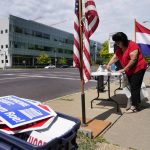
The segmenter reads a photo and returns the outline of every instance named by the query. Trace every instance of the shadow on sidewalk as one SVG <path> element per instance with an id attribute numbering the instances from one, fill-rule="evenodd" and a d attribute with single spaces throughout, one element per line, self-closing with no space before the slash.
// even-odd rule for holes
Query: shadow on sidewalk
<path id="1" fill-rule="evenodd" d="M 103 100 L 99 102 L 96 103 L 94 107 L 93 105 L 93 109 L 96 108 L 102 109 L 106 109 L 107 110 L 103 113 L 95 117 L 94 119 L 103 120 L 107 119 L 107 118 L 113 114 L 114 114 L 122 115 L 121 111 L 122 113 L 121 109 L 125 109 L 127 104 L 127 97 L 123 94 L 118 94 L 115 96 L 110 97 L 115 100 L 119 105 L 120 109 L 119 112 L 117 112 L 117 108 L 115 107 L 117 107 L 115 103 L 111 101 Z M 143 111 L 145 109 L 150 109 L 150 103 L 148 103 L 149 100 L 148 99 L 144 99 L 143 101 L 142 99 L 141 106 L 141 111 Z"/>

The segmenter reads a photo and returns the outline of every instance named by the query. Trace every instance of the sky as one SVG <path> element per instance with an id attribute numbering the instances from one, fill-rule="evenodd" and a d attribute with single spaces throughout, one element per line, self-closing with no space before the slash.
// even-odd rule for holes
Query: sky
<path id="1" fill-rule="evenodd" d="M 95 1 L 98 13 L 100 19 L 100 23 L 96 31 L 92 36 L 91 39 L 101 42 L 103 42 L 109 38 L 109 34 L 112 33 L 121 31 L 127 34 L 129 38 L 129 39 L 133 39 L 134 35 L 134 20 L 136 17 L 136 20 L 145 26 L 149 28 L 150 28 L 150 22 L 144 23 L 146 24 L 141 23 L 144 21 L 150 21 L 150 0 L 96 0 Z M 68 32 L 73 33 L 74 8 L 75 0 L 19 0 L 1 0 L 0 3 L 0 18 L 5 18 L 9 16 L 9 14 L 10 14 L 27 19 L 42 23 Z"/>

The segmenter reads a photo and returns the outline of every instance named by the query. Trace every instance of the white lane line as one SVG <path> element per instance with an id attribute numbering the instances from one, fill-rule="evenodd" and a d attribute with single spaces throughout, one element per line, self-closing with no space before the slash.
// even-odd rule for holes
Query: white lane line
<path id="1" fill-rule="evenodd" d="M 70 74 L 74 74 L 79 75 L 79 73 L 69 72 L 51 72 L 49 73 L 54 73 L 58 74 L 59 73 Z"/>
<path id="2" fill-rule="evenodd" d="M 22 80 L 18 80 L 16 79 L 30 79 L 30 77 L 18 77 L 14 78 L 10 78 L 5 80 L 0 80 L 0 84 L 6 83 L 10 83 L 12 81 L 10 80 L 15 80 L 20 81 L 18 82 L 22 82 Z M 34 80 L 38 80 L 40 78 L 31 78 Z M 27 80 L 27 82 L 28 82 L 28 81 Z"/>
<path id="3" fill-rule="evenodd" d="M 4 75 L 8 76 L 11 75 L 9 76 L 14 75 L 16 74 L 0 74 L 0 76 L 6 76 Z"/>
<path id="4" fill-rule="evenodd" d="M 48 76 L 50 77 L 44 76 L 36 76 L 38 75 L 34 76 L 22 75 L 23 76 L 31 77 L 35 78 L 33 77 L 38 78 L 45 78 L 52 79 L 50 78 L 57 79 L 70 80 L 79 80 L 81 79 L 73 78 L 66 78 L 53 76 Z M 91 80 L 89 81 L 96 82 L 95 80 Z"/>
<path id="5" fill-rule="evenodd" d="M 16 73 L 19 74 L 32 74 L 30 73 Z"/>
<path id="6" fill-rule="evenodd" d="M 28 76 L 43 76 L 47 77 L 52 76 L 64 77 L 68 77 L 75 78 L 75 77 L 79 78 L 81 76 L 75 76 L 65 75 L 61 74 L 63 75 L 56 74 L 58 75 L 54 74 L 44 74 L 46 75 L 40 74 L 32 74 Z M 17 75 L 20 76 L 25 76 L 23 75 Z"/>
<path id="7" fill-rule="evenodd" d="M 21 78 L 29 78 L 27 77 L 23 76 L 25 77 L 20 77 L 10 78 L 6 78 L 0 79 L 1 81 L 5 80 L 9 80 Z"/>

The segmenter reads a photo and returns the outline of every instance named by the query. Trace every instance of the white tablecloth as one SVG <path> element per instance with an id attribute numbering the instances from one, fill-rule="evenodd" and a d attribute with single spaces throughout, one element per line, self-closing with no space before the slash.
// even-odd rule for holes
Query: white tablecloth
<path id="1" fill-rule="evenodd" d="M 104 72 L 100 71 L 95 71 L 97 72 L 93 72 L 92 71 L 91 76 L 102 76 L 100 75 L 105 76 L 120 76 L 122 74 L 118 72 L 114 72 L 102 71 Z"/>

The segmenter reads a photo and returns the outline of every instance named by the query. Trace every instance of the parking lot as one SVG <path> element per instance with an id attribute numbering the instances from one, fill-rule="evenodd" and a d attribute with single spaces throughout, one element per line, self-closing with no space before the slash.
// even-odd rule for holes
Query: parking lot
<path id="1" fill-rule="evenodd" d="M 21 70 L 12 70 L 0 71 L 0 96 L 15 95 L 20 97 L 34 99 L 40 101 L 45 101 L 57 98 L 61 96 L 81 91 L 80 90 L 80 78 L 78 70 L 74 68 L 58 68 L 54 69 L 41 69 Z M 96 82 L 92 80 L 85 85 L 86 90 L 87 89 L 96 85 Z"/>

